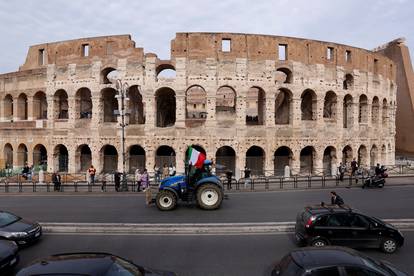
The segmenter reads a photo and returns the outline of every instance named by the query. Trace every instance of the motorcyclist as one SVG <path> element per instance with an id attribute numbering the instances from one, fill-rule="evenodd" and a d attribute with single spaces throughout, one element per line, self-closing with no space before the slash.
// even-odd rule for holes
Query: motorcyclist
<path id="1" fill-rule="evenodd" d="M 381 175 L 381 168 L 379 163 L 378 162 L 375 168 L 375 174 L 377 177 Z"/>

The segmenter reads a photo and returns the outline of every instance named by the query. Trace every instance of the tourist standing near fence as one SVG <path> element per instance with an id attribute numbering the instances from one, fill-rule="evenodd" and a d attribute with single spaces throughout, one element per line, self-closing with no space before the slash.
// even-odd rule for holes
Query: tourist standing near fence
<path id="1" fill-rule="evenodd" d="M 95 183 L 95 178 L 96 170 L 92 164 L 91 165 L 89 169 L 88 168 L 89 182 L 92 185 L 96 184 Z"/>
<path id="2" fill-rule="evenodd" d="M 137 192 L 140 192 L 141 182 L 142 184 L 141 179 L 142 175 L 140 170 L 138 167 L 135 171 L 135 180 L 137 187 Z"/>

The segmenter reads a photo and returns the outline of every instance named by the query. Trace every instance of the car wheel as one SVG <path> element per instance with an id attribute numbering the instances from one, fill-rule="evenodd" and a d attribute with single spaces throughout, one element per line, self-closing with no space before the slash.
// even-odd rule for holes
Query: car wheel
<path id="1" fill-rule="evenodd" d="M 158 209 L 162 211 L 167 211 L 171 210 L 175 208 L 177 203 L 177 199 L 174 193 L 170 191 L 166 190 L 159 191 L 156 197 L 156 204 Z"/>
<path id="2" fill-rule="evenodd" d="M 316 239 L 311 242 L 311 246 L 318 247 L 323 247 L 328 245 L 327 241 L 323 239 L 317 238 L 319 239 Z"/>
<path id="3" fill-rule="evenodd" d="M 397 244 L 395 240 L 391 238 L 387 238 L 383 240 L 381 244 L 381 250 L 386 253 L 390 254 L 394 253 L 397 249 Z"/>
<path id="4" fill-rule="evenodd" d="M 211 210 L 219 208 L 222 202 L 223 198 L 223 193 L 220 187 L 214 184 L 203 184 L 197 191 L 197 201 L 199 205 L 202 209 L 209 210 Z"/>

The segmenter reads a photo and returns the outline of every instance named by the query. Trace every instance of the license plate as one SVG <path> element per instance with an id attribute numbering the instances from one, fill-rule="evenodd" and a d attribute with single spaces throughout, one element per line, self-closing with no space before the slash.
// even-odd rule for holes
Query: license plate
<path id="1" fill-rule="evenodd" d="M 40 232 L 36 232 L 38 233 L 35 233 L 35 237 L 39 237 L 40 236 Z"/>
<path id="2" fill-rule="evenodd" d="M 15 264 L 17 260 L 18 259 L 14 258 L 10 261 L 9 265 L 10 263 L 10 266 Z"/>

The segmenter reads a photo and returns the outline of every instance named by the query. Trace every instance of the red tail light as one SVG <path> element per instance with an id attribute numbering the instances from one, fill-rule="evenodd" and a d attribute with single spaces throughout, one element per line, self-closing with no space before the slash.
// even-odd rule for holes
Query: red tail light
<path id="1" fill-rule="evenodd" d="M 309 228 L 312 224 L 315 219 L 315 217 L 311 216 L 308 220 L 306 224 L 305 225 L 306 228 Z"/>

